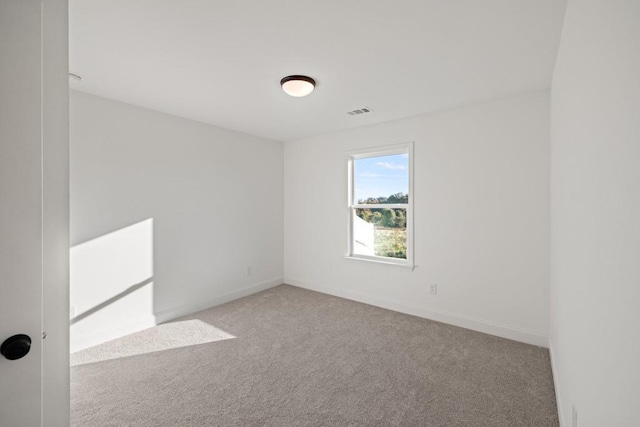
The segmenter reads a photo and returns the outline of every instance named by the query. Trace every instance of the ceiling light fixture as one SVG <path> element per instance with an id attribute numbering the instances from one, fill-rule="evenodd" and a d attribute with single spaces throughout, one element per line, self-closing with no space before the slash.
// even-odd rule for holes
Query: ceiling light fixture
<path id="1" fill-rule="evenodd" d="M 283 78 L 280 83 L 284 92 L 291 96 L 296 97 L 303 97 L 309 95 L 314 89 L 316 84 L 315 80 L 307 76 L 299 75 L 292 75 Z"/>

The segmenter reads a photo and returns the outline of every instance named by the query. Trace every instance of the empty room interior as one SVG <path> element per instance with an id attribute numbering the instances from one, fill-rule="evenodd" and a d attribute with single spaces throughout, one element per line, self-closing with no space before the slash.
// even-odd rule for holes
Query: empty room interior
<path id="1" fill-rule="evenodd" d="M 68 99 L 69 281 L 59 293 L 68 299 L 68 352 L 62 359 L 68 368 L 54 368 L 44 340 L 44 384 L 53 373 L 69 382 L 57 392 L 43 391 L 42 425 L 105 426 L 492 426 L 640 427 L 640 2 L 636 0 L 524 0 L 280 1 L 70 0 L 68 4 Z"/>

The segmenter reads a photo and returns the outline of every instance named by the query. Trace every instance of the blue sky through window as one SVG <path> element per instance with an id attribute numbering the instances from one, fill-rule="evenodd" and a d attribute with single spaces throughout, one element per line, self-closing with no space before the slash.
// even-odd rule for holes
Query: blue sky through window
<path id="1" fill-rule="evenodd" d="M 408 171 L 409 167 L 407 154 L 392 155 L 355 159 L 354 164 L 354 203 L 369 198 L 387 197 L 393 194 L 399 193 L 408 194 Z"/>

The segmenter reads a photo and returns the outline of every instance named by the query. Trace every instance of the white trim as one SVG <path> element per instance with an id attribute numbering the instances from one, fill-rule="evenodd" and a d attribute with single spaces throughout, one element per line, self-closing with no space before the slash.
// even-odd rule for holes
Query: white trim
<path id="1" fill-rule="evenodd" d="M 347 227 L 347 249 L 346 258 L 390 265 L 398 265 L 414 269 L 414 185 L 414 142 L 403 143 L 352 150 L 346 152 L 347 168 L 347 214 L 348 218 Z M 354 160 L 364 158 L 375 157 L 399 154 L 408 154 L 408 204 L 356 204 L 353 199 L 354 175 Z M 399 259 L 387 257 L 366 256 L 354 254 L 353 239 L 353 210 L 360 207 L 374 209 L 392 209 L 397 208 L 406 210 L 406 229 L 407 237 L 406 242 L 407 246 L 406 259 Z"/>
<path id="2" fill-rule="evenodd" d="M 283 277 L 278 277 L 255 284 L 216 296 L 210 299 L 195 302 L 156 312 L 155 317 L 158 324 L 162 323 L 219 305 L 259 292 L 263 291 L 276 286 L 283 284 Z"/>
<path id="3" fill-rule="evenodd" d="M 560 391 L 559 382 L 556 366 L 553 347 L 551 340 L 550 338 L 548 344 L 550 357 L 551 367 L 554 385 L 554 390 L 556 399 L 556 403 L 558 412 L 559 424 L 560 427 L 565 427 L 564 420 L 562 409 L 563 407 L 561 403 L 560 394 L 559 389 Z"/>
<path id="4" fill-rule="evenodd" d="M 406 260 L 401 259 L 397 259 L 385 257 L 380 257 L 354 254 L 354 255 L 347 256 L 343 257 L 347 260 L 351 260 L 369 262 L 382 265 L 388 265 L 411 269 L 413 271 L 416 267 L 416 265 L 411 265 L 406 262 Z"/>
<path id="5" fill-rule="evenodd" d="M 423 307 L 383 298 L 366 295 L 356 292 L 319 285 L 313 284 L 293 278 L 287 277 L 285 283 L 298 287 L 315 291 L 387 309 L 428 319 L 500 337 L 546 348 L 549 343 L 547 334 L 502 324 L 498 322 L 491 321 L 438 309 Z"/>
<path id="6" fill-rule="evenodd" d="M 351 205 L 351 208 L 353 208 L 360 209 L 358 208 L 367 209 L 407 209 L 409 205 L 407 204 L 409 203 L 399 203 L 395 204 L 355 204 Z"/>
<path id="7" fill-rule="evenodd" d="M 393 144 L 382 146 L 368 147 L 352 150 L 347 151 L 348 157 L 359 158 L 377 157 L 380 156 L 387 155 L 404 154 L 408 151 L 413 150 L 414 142 L 407 142 L 405 143 Z"/>
<path id="8" fill-rule="evenodd" d="M 78 336 L 71 335 L 70 349 L 72 353 L 127 335 L 146 329 L 165 322 L 219 305 L 277 286 L 283 283 L 283 277 L 278 277 L 254 284 L 207 299 L 160 311 L 152 315 L 148 315 L 144 316 Z"/>
<path id="9" fill-rule="evenodd" d="M 111 326 L 103 328 L 80 335 L 75 334 L 71 329 L 70 342 L 70 352 L 72 353 L 127 335 L 155 326 L 157 324 L 154 316 L 150 314 L 136 318 Z"/>

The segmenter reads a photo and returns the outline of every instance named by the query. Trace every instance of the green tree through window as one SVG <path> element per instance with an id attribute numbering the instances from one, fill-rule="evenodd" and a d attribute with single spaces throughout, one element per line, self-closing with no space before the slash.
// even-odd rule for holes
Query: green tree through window
<path id="1" fill-rule="evenodd" d="M 397 260 L 393 263 L 410 263 L 409 237 L 410 181 L 410 154 L 413 145 L 404 145 L 403 148 L 395 147 L 387 152 L 375 150 L 355 154 L 349 158 L 350 177 L 350 208 L 351 212 L 350 233 L 350 255 L 355 257 L 382 258 Z"/>

